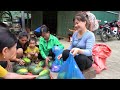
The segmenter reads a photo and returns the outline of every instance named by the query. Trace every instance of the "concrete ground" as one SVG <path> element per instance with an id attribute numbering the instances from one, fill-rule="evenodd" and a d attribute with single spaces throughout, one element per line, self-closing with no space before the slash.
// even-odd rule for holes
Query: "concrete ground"
<path id="1" fill-rule="evenodd" d="M 120 47 L 119 49 L 120 45 L 120 41 L 115 38 L 110 39 L 107 43 L 106 41 L 105 44 L 106 44 L 111 48 L 112 52 L 110 57 L 108 58 L 107 59 L 106 64 L 108 69 L 103 71 L 99 74 L 98 73 L 94 79 L 120 79 L 120 59 L 119 54 L 120 56 L 119 51 L 120 53 Z M 69 47 L 70 43 L 69 41 L 68 43 L 66 39 L 62 39 L 64 40 L 60 40 L 61 42 L 65 47 L 65 49 Z M 96 38 L 96 43 L 103 43 L 100 39 L 98 34 Z M 57 78 L 57 73 L 52 73 L 52 76 L 55 78 Z"/>

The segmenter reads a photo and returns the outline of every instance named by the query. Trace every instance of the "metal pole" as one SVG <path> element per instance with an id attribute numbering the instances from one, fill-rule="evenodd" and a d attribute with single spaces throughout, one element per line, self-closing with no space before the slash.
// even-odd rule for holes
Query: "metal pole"
<path id="1" fill-rule="evenodd" d="M 28 26 L 29 22 L 28 24 L 29 20 L 29 13 L 27 11 L 27 28 Z"/>
<path id="2" fill-rule="evenodd" d="M 25 31 L 25 15 L 24 11 L 21 11 L 21 15 L 22 23 L 22 30 Z"/>

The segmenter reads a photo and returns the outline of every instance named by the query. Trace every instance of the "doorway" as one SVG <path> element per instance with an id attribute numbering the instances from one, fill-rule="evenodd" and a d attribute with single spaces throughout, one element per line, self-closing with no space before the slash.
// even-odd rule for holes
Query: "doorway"
<path id="1" fill-rule="evenodd" d="M 47 25 L 47 26 L 49 29 L 51 34 L 56 34 L 57 32 L 57 11 L 43 11 L 43 24 Z"/>

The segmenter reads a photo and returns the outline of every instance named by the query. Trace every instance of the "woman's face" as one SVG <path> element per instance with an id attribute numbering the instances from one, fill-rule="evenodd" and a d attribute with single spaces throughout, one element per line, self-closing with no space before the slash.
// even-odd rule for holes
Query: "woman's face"
<path id="1" fill-rule="evenodd" d="M 19 40 L 22 45 L 24 45 L 28 40 L 29 39 L 25 36 L 19 39 Z"/>
<path id="2" fill-rule="evenodd" d="M 49 38 L 50 33 L 46 33 L 44 32 L 43 31 L 42 36 L 45 40 L 48 40 Z"/>
<path id="3" fill-rule="evenodd" d="M 13 47 L 4 49 L 3 51 L 3 55 L 7 61 L 8 60 L 9 60 L 16 57 L 16 48 L 17 44 L 16 43 Z"/>
<path id="4" fill-rule="evenodd" d="M 86 27 L 86 22 L 79 21 L 76 19 L 75 18 L 74 24 L 74 28 L 78 31 L 83 31 Z"/>

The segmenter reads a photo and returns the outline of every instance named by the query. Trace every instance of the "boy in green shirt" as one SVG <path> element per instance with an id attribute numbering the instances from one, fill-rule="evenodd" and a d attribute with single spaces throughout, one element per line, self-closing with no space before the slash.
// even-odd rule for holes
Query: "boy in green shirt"
<path id="1" fill-rule="evenodd" d="M 53 60 L 55 56 L 53 52 L 52 53 L 52 49 L 54 46 L 58 46 L 62 49 L 64 49 L 64 47 L 60 42 L 57 37 L 54 36 L 50 34 L 48 27 L 46 25 L 42 25 L 41 28 L 42 36 L 39 41 L 39 48 L 41 56 L 38 57 L 43 60 L 43 59 L 47 61 L 46 62 L 47 65 L 49 60 L 50 62 L 50 58 L 47 56 L 52 56 Z"/>

